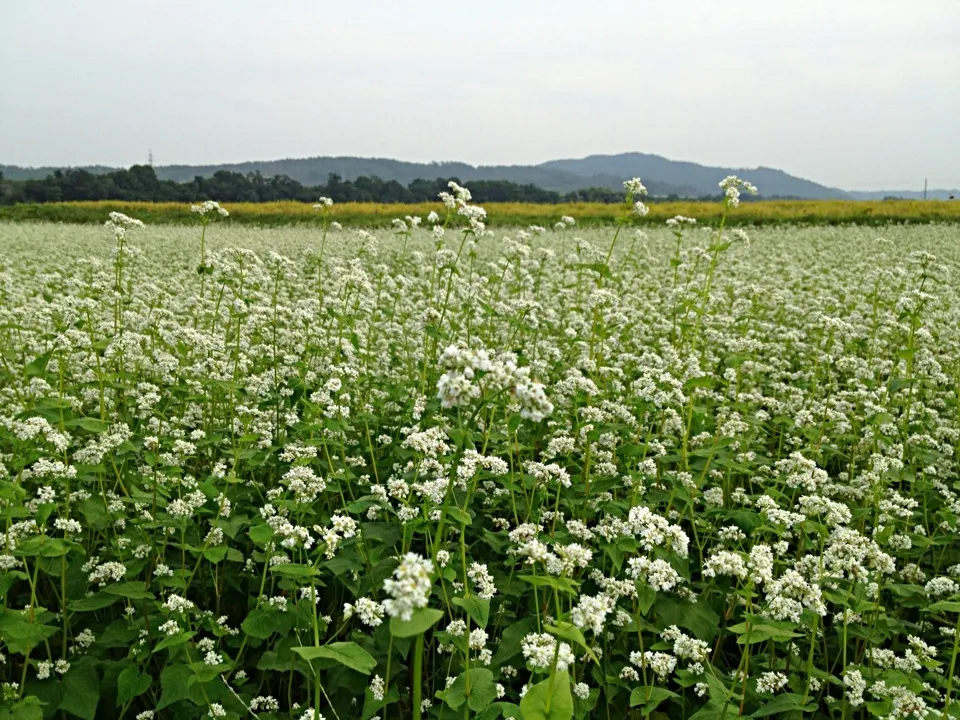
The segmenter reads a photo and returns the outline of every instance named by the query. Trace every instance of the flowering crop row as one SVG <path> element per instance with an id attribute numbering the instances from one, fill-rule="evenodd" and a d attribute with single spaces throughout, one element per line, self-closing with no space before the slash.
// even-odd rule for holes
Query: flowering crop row
<path id="1" fill-rule="evenodd" d="M 654 215 L 638 180 L 628 182 L 612 228 L 583 230 L 574 214 L 551 226 L 489 231 L 486 212 L 456 185 L 427 217 L 410 215 L 378 233 L 337 229 L 335 204 L 316 204 L 317 226 L 281 229 L 230 226 L 232 211 L 209 201 L 192 209 L 193 227 L 154 227 L 114 211 L 104 227 L 35 223 L 0 226 L 0 717 L 348 719 L 451 718 L 507 719 L 808 717 L 820 719 L 956 717 L 960 598 L 958 451 L 960 447 L 960 255 L 954 226 L 730 228 L 749 183 L 728 177 L 720 221 L 710 228 L 681 215 L 639 231 L 631 222 Z"/>

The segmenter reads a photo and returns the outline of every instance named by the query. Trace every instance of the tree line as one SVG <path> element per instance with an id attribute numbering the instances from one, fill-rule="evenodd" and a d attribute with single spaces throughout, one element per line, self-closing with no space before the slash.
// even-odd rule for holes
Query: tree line
<path id="1" fill-rule="evenodd" d="M 0 173 L 0 204 L 39 203 L 104 200 L 166 202 L 195 202 L 209 200 L 252 203 L 282 201 L 314 202 L 322 195 L 338 203 L 350 202 L 407 203 L 435 201 L 439 192 L 448 190 L 448 182 L 458 178 L 416 179 L 407 185 L 374 177 L 359 177 L 354 180 L 345 180 L 334 172 L 329 175 L 325 184 L 310 186 L 284 175 L 267 177 L 258 172 L 241 173 L 221 170 L 208 177 L 195 177 L 192 181 L 179 183 L 171 180 L 160 180 L 151 165 L 136 165 L 98 175 L 82 169 L 57 170 L 45 178 L 18 181 L 5 180 Z M 623 191 L 600 187 L 561 193 L 532 185 L 500 180 L 472 180 L 467 184 L 476 202 L 519 202 L 549 204 L 572 202 L 618 203 L 623 199 Z"/>

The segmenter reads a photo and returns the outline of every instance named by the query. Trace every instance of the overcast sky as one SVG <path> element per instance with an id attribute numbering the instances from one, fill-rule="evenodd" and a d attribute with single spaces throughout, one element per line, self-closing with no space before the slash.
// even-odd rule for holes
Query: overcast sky
<path id="1" fill-rule="evenodd" d="M 480 0 L 476 2 L 373 0 L 192 0 L 0 0 L 0 163 L 27 165 L 133 164 L 145 162 L 151 148 L 157 165 L 213 163 L 324 155 L 375 156 L 417 161 L 460 160 L 476 164 L 524 164 L 589 154 L 642 151 L 695 162 L 739 167 L 772 166 L 832 186 L 851 189 L 910 188 L 960 186 L 960 0 L 665 0 Z"/>

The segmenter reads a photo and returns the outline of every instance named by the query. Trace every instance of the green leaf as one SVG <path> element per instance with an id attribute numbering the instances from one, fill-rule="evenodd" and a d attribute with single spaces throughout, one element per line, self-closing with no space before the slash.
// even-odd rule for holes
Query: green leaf
<path id="1" fill-rule="evenodd" d="M 275 574 L 287 577 L 296 578 L 306 578 L 318 575 L 318 571 L 313 567 L 305 565 L 293 563 L 286 563 L 273 566 L 269 569 Z"/>
<path id="2" fill-rule="evenodd" d="M 468 707 L 475 712 L 482 712 L 496 699 L 496 685 L 493 673 L 485 668 L 469 670 L 470 690 L 468 696 L 467 691 L 467 673 L 461 673 L 450 687 L 443 692 L 443 697 L 445 701 L 451 708 L 456 709 L 462 706 L 466 701 Z"/>
<path id="3" fill-rule="evenodd" d="M 112 595 L 123 597 L 129 599 L 155 599 L 154 594 L 148 591 L 145 584 L 141 582 L 125 582 L 107 586 L 103 588 L 103 592 Z"/>
<path id="4" fill-rule="evenodd" d="M 745 622 L 729 627 L 729 630 L 741 636 L 737 638 L 737 643 L 741 645 L 760 643 L 770 640 L 779 641 L 784 641 L 801 636 L 799 634 L 788 629 L 776 627 L 770 624 L 764 623 L 751 624 L 748 629 L 748 624 Z"/>
<path id="5" fill-rule="evenodd" d="M 637 687 L 631 692 L 630 699 L 630 706 L 634 707 L 639 705 L 643 705 L 642 714 L 647 715 L 651 713 L 664 701 L 670 698 L 680 697 L 675 693 L 660 687 L 650 686 Z"/>
<path id="6" fill-rule="evenodd" d="M 82 418 L 71 421 L 68 425 L 75 427 L 79 427 L 92 432 L 99 433 L 106 432 L 109 428 L 109 424 L 93 418 Z"/>
<path id="7" fill-rule="evenodd" d="M 214 564 L 217 564 L 221 562 L 226 558 L 228 550 L 227 545 L 216 545 L 218 546 L 208 547 L 203 554 L 205 559 Z"/>
<path id="8" fill-rule="evenodd" d="M 69 553 L 70 547 L 64 539 L 56 538 L 52 538 L 45 535 L 35 535 L 20 543 L 18 547 L 18 553 L 27 556 L 38 556 L 54 558 L 63 556 Z"/>
<path id="9" fill-rule="evenodd" d="M 715 382 L 715 378 L 711 375 L 705 375 L 689 379 L 684 383 L 683 388 L 684 392 L 688 392 L 696 388 L 709 388 L 714 386 Z"/>
<path id="10" fill-rule="evenodd" d="M 467 598 L 454 597 L 452 603 L 463 608 L 478 627 L 482 628 L 486 627 L 489 617 L 490 605 L 490 601 L 476 596 L 471 596 Z"/>
<path id="11" fill-rule="evenodd" d="M 468 512 L 457 507 L 448 507 L 446 512 L 453 520 L 462 525 L 467 526 L 471 525 L 472 519 Z"/>
<path id="12" fill-rule="evenodd" d="M 592 649 L 587 643 L 580 629 L 570 623 L 562 621 L 558 621 L 555 625 L 549 625 L 544 628 L 550 634 L 569 641 L 583 648 L 591 659 L 595 662 L 599 664 L 599 660 Z"/>
<path id="13" fill-rule="evenodd" d="M 185 664 L 174 664 L 165 666 L 162 672 L 160 680 L 161 686 L 161 695 L 156 710 L 161 710 L 178 701 L 188 698 L 191 692 L 188 683 L 194 672 Z"/>
<path id="14" fill-rule="evenodd" d="M 389 627 L 392 635 L 399 638 L 414 637 L 423 633 L 438 622 L 445 614 L 441 611 L 436 609 L 426 608 L 422 608 L 414 611 L 412 618 L 408 621 L 404 621 L 397 617 L 391 618 Z"/>
<path id="15" fill-rule="evenodd" d="M 921 609 L 922 612 L 947 612 L 960 613 L 960 602 L 954 601 L 939 601 Z"/>
<path id="16" fill-rule="evenodd" d="M 8 610 L 0 614 L 0 636 L 11 651 L 20 654 L 27 654 L 30 648 L 35 647 L 48 638 L 58 633 L 61 629 L 38 622 L 30 622 L 28 616 L 18 611 Z"/>
<path id="17" fill-rule="evenodd" d="M 817 709 L 817 704 L 812 702 L 804 705 L 802 696 L 795 693 L 786 693 L 776 697 L 749 716 L 752 718 L 766 717 L 772 715 L 778 715 L 792 711 L 811 712 Z"/>
<path id="18" fill-rule="evenodd" d="M 549 587 L 568 594 L 576 594 L 576 587 L 578 583 L 567 578 L 559 578 L 550 576 L 518 575 L 517 577 L 521 580 L 536 587 Z"/>
<path id="19" fill-rule="evenodd" d="M 68 607 L 71 612 L 83 612 L 101 609 L 115 603 L 121 598 L 102 592 L 100 592 L 89 597 L 73 600 L 68 603 Z"/>
<path id="20" fill-rule="evenodd" d="M 118 694 L 117 703 L 117 707 L 121 707 L 133 698 L 142 694 L 148 690 L 152 682 L 152 678 L 148 673 L 140 674 L 138 667 L 129 667 L 122 671 L 119 676 L 117 682 Z"/>
<path id="21" fill-rule="evenodd" d="M 62 698 L 58 708 L 86 720 L 95 720 L 100 695 L 99 686 L 99 677 L 94 667 L 90 664 L 78 662 L 74 664 L 61 681 Z"/>
<path id="22" fill-rule="evenodd" d="M 641 614 L 645 617 L 657 599 L 656 591 L 648 584 L 636 582 L 638 598 L 638 603 Z"/>
<path id="23" fill-rule="evenodd" d="M 8 709 L 0 709 L 0 720 L 43 720 L 43 708 L 46 704 L 37 697 L 32 695 L 28 695 Z"/>
<path id="24" fill-rule="evenodd" d="M 243 622 L 241 628 L 248 636 L 260 639 L 266 639 L 276 632 L 284 632 L 290 629 L 293 623 L 288 613 L 260 608 L 252 611 Z"/>
<path id="25" fill-rule="evenodd" d="M 336 642 L 328 645 L 316 647 L 292 647 L 292 651 L 309 661 L 318 658 L 325 658 L 367 675 L 371 673 L 376 666 L 376 661 L 369 653 L 354 642 Z"/>
<path id="26" fill-rule="evenodd" d="M 596 272 L 604 278 L 609 279 L 612 277 L 609 267 L 604 263 L 596 262 L 598 263 L 580 263 L 573 266 L 579 269 L 587 269 Z"/>
<path id="27" fill-rule="evenodd" d="M 714 699 L 713 698 L 698 711 L 689 717 L 688 720 L 720 720 L 738 717 L 739 708 L 735 705 Z"/>
<path id="28" fill-rule="evenodd" d="M 248 530 L 248 535 L 255 544 L 259 546 L 265 546 L 273 537 L 274 532 L 272 528 L 265 523 L 261 523 L 252 527 Z"/>
<path id="29" fill-rule="evenodd" d="M 193 637 L 197 633 L 194 631 L 187 631 L 171 635 L 167 635 L 164 639 L 159 642 L 153 650 L 153 654 L 166 648 L 179 646 L 185 643 Z"/>
<path id="30" fill-rule="evenodd" d="M 29 377 L 43 376 L 53 351 L 50 351 L 39 356 L 30 362 L 25 369 L 25 374 Z"/>
<path id="31" fill-rule="evenodd" d="M 569 677 L 566 671 L 555 675 L 531 687 L 521 700 L 520 705 L 521 716 L 522 720 L 570 720 L 573 716 L 574 709 Z"/>
<path id="32" fill-rule="evenodd" d="M 719 629 L 720 616 L 715 612 L 704 602 L 698 602 L 694 604 L 680 601 L 667 597 L 662 597 L 655 603 L 655 611 L 664 621 L 666 625 L 676 625 L 690 631 L 699 639 L 707 641 L 712 641 Z"/>

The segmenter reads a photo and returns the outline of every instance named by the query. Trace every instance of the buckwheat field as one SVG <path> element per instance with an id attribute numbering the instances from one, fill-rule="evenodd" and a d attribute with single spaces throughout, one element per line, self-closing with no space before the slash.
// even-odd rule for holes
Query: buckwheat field
<path id="1" fill-rule="evenodd" d="M 39 224 L 0 224 L 0 681 L 0 718 L 245 718 L 311 720 L 458 718 L 537 720 L 652 718 L 931 718 L 960 716 L 955 677 L 960 635 L 960 482 L 960 256 L 957 225 L 727 229 L 676 218 L 660 228 L 635 229 L 643 186 L 630 180 L 617 227 L 580 231 L 573 217 L 550 227 L 485 229 L 485 212 L 457 185 L 444 197 L 447 215 L 405 219 L 375 234 L 336 226 L 272 229 L 233 226 L 215 202 L 197 206 L 195 227 L 146 226 L 114 212 L 103 227 Z M 749 184 L 730 177 L 724 183 L 730 217 Z"/>

